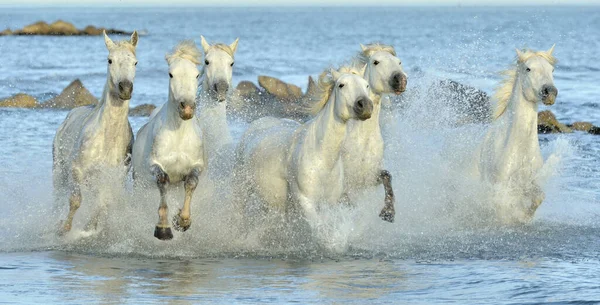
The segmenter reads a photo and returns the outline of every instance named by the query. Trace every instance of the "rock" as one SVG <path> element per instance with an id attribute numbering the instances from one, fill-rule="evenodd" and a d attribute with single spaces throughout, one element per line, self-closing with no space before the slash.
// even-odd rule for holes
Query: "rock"
<path id="1" fill-rule="evenodd" d="M 11 35 L 55 35 L 59 36 L 82 35 L 102 35 L 103 30 L 106 30 L 107 34 L 124 35 L 131 35 L 133 32 L 122 31 L 124 30 L 99 28 L 90 25 L 82 30 L 78 30 L 73 24 L 62 20 L 58 20 L 51 24 L 48 24 L 43 21 L 39 21 L 33 24 L 27 25 L 23 29 L 12 31 L 9 29 L 0 32 L 0 36 Z"/>
<path id="2" fill-rule="evenodd" d="M 153 110 L 156 109 L 156 106 L 152 104 L 142 104 L 137 106 L 130 109 L 129 112 L 129 116 L 138 116 L 142 117 L 146 116 L 150 116 Z"/>
<path id="3" fill-rule="evenodd" d="M 259 88 L 253 83 L 249 81 L 243 81 L 238 84 L 236 88 L 237 92 L 240 96 L 250 96 L 256 94 L 258 94 L 259 90 Z"/>
<path id="4" fill-rule="evenodd" d="M 587 122 L 575 122 L 572 124 L 567 126 L 574 130 L 588 132 L 594 127 L 591 123 Z"/>
<path id="5" fill-rule="evenodd" d="M 564 124 L 560 123 L 556 118 L 554 114 L 550 110 L 546 110 L 538 113 L 538 133 L 570 133 L 573 131 Z"/>
<path id="6" fill-rule="evenodd" d="M 57 20 L 57 21 L 51 24 L 50 25 L 50 35 L 78 35 L 79 31 L 73 24 L 66 22 L 62 20 Z"/>
<path id="7" fill-rule="evenodd" d="M 488 122 L 490 119 L 490 98 L 485 92 L 473 87 L 462 84 L 449 79 L 447 80 L 442 80 L 436 85 L 434 90 L 438 90 L 438 97 L 451 103 L 453 106 L 461 116 L 457 121 L 464 123 L 479 123 Z"/>
<path id="8" fill-rule="evenodd" d="M 99 101 L 85 88 L 79 79 L 76 80 L 69 84 L 61 93 L 61 94 L 45 102 L 40 106 L 45 107 L 60 109 L 71 109 L 76 107 L 95 104 Z"/>
<path id="9" fill-rule="evenodd" d="M 600 127 L 594 126 L 587 132 L 594 135 L 600 135 Z"/>
<path id="10" fill-rule="evenodd" d="M 82 35 L 97 36 L 102 34 L 103 29 L 101 28 L 96 28 L 95 26 L 89 25 L 83 29 L 80 33 Z"/>
<path id="11" fill-rule="evenodd" d="M 0 107 L 23 108 L 37 108 L 39 105 L 34 97 L 23 93 L 19 93 L 11 97 L 1 100 L 0 101 Z"/>
<path id="12" fill-rule="evenodd" d="M 36 23 L 25 26 L 23 29 L 14 31 L 14 34 L 23 35 L 48 35 L 51 33 L 51 29 L 50 25 L 45 22 L 41 21 L 36 22 Z"/>
<path id="13" fill-rule="evenodd" d="M 278 79 L 272 77 L 266 76 L 259 76 L 258 81 L 259 85 L 266 90 L 266 92 L 276 97 L 277 99 L 288 102 L 291 101 L 296 101 L 302 97 L 302 92 L 301 88 L 292 84 L 288 84 Z"/>

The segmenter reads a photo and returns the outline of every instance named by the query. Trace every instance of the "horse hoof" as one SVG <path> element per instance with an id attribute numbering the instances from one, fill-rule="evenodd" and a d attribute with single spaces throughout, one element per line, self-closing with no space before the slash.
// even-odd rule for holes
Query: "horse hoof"
<path id="1" fill-rule="evenodd" d="M 184 232 L 188 230 L 190 228 L 191 224 L 191 220 L 190 218 L 183 220 L 179 215 L 175 215 L 173 219 L 173 227 L 178 231 Z"/>
<path id="2" fill-rule="evenodd" d="M 166 228 L 157 226 L 156 225 L 154 233 L 154 237 L 155 237 L 160 240 L 170 240 L 173 238 L 173 234 L 172 233 L 171 228 L 167 227 Z"/>
<path id="3" fill-rule="evenodd" d="M 69 224 L 65 224 L 64 221 L 61 221 L 57 230 L 57 234 L 60 236 L 63 236 L 68 233 L 71 229 L 71 225 Z"/>
<path id="4" fill-rule="evenodd" d="M 392 209 L 385 209 L 385 208 L 380 212 L 379 217 L 383 220 L 392 223 L 394 222 L 395 215 L 395 211 Z"/>

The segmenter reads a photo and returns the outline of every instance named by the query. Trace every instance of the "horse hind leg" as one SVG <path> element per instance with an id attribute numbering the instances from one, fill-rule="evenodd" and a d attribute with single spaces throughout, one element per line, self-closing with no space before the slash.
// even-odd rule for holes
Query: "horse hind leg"
<path id="1" fill-rule="evenodd" d="M 159 166 L 155 165 L 152 167 L 152 171 L 156 180 L 159 189 L 160 195 L 160 203 L 158 211 L 159 221 L 155 228 L 154 236 L 160 240 L 169 240 L 173 238 L 173 235 L 167 219 L 168 215 L 168 208 L 166 200 L 166 188 L 169 182 L 169 177 Z"/>
<path id="2" fill-rule="evenodd" d="M 384 208 L 380 211 L 379 217 L 383 220 L 392 223 L 394 222 L 395 214 L 395 209 L 394 205 L 395 199 L 392 186 L 392 177 L 388 170 L 381 170 L 378 179 L 379 182 L 383 184 L 385 192 Z"/>
<path id="3" fill-rule="evenodd" d="M 173 226 L 176 230 L 181 231 L 186 231 L 190 228 L 191 224 L 191 216 L 190 207 L 193 194 L 198 184 L 200 172 L 198 169 L 194 169 L 191 173 L 187 175 L 184 182 L 185 194 L 184 204 L 183 209 L 180 209 L 179 213 L 174 217 L 173 222 Z"/>
<path id="4" fill-rule="evenodd" d="M 531 206 L 527 209 L 526 213 L 528 218 L 531 219 L 533 218 L 535 213 L 539 207 L 545 199 L 545 195 L 544 193 L 539 186 L 535 185 L 534 186 L 532 199 L 532 203 Z"/>

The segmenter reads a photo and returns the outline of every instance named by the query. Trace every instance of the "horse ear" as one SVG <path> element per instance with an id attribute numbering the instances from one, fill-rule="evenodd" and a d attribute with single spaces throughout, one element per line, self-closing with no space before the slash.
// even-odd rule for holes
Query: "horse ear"
<path id="1" fill-rule="evenodd" d="M 518 61 L 522 61 L 523 56 L 523 52 L 521 51 L 517 48 L 514 50 L 516 50 L 516 54 L 517 54 Z"/>
<path id="2" fill-rule="evenodd" d="M 105 43 L 108 50 L 112 49 L 115 45 L 114 43 L 106 33 L 106 32 L 104 29 L 103 32 Z"/>
<path id="3" fill-rule="evenodd" d="M 137 47 L 138 39 L 138 34 L 136 30 L 135 29 L 131 36 L 130 41 L 130 42 L 134 47 L 135 48 Z"/>
<path id="4" fill-rule="evenodd" d="M 552 45 L 552 46 L 547 52 L 548 55 L 552 55 L 553 52 L 555 47 L 555 44 Z"/>
<path id="5" fill-rule="evenodd" d="M 307 95 L 313 94 L 317 89 L 317 85 L 313 78 L 309 74 L 308 79 L 308 83 L 307 87 L 306 94 Z"/>
<path id="6" fill-rule="evenodd" d="M 229 44 L 231 45 L 229 46 L 233 53 L 235 53 L 238 45 L 239 39 L 240 38 L 236 38 L 236 39 L 233 43 Z"/>
<path id="7" fill-rule="evenodd" d="M 204 36 L 201 35 L 201 45 L 203 49 L 205 54 L 207 53 L 210 47 L 210 45 L 206 40 L 204 37 Z"/>
<path id="8" fill-rule="evenodd" d="M 340 73 L 336 70 L 335 69 L 331 69 L 330 71 L 333 78 L 333 81 L 336 82 L 337 82 L 337 80 L 341 77 L 341 73 Z"/>
<path id="9" fill-rule="evenodd" d="M 362 44 L 360 44 L 361 49 L 363 52 L 368 49 L 367 48 L 367 47 Z"/>

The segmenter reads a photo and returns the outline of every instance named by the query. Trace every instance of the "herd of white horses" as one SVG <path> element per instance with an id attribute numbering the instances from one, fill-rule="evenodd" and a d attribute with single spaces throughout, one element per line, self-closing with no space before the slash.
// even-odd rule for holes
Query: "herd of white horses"
<path id="1" fill-rule="evenodd" d="M 227 124 L 226 105 L 232 91 L 232 73 L 238 40 L 229 45 L 218 43 L 211 45 L 201 36 L 201 51 L 193 41 L 182 41 L 167 56 L 169 83 L 168 101 L 156 109 L 135 137 L 128 119 L 129 101 L 132 95 L 137 62 L 136 53 L 138 35 L 135 31 L 129 41 L 113 42 L 104 32 L 104 40 L 109 53 L 107 58 L 108 72 L 103 94 L 98 105 L 81 107 L 72 110 L 57 131 L 53 145 L 53 171 L 55 191 L 68 197 L 69 211 L 60 228 L 61 235 L 71 230 L 73 219 L 83 200 L 82 191 L 88 184 L 89 179 L 104 169 L 111 168 L 124 172 L 123 177 L 131 170 L 135 187 L 159 188 L 160 200 L 154 236 L 161 240 L 173 239 L 169 218 L 167 194 L 172 185 L 183 185 L 185 192 L 184 203 L 172 222 L 175 229 L 186 232 L 191 226 L 190 205 L 201 176 L 207 172 L 222 150 L 234 144 Z M 235 166 L 230 176 L 240 211 L 249 210 L 246 205 L 257 203 L 246 199 L 251 195 L 258 198 L 262 209 L 268 213 L 295 214 L 311 223 L 319 217 L 320 207 L 351 201 L 355 192 L 383 185 L 385 191 L 384 204 L 379 217 L 393 223 L 395 215 L 391 173 L 383 168 L 384 144 L 379 120 L 382 97 L 390 94 L 401 95 L 406 89 L 408 77 L 393 47 L 380 44 L 365 45 L 347 66 L 336 69 L 327 69 L 321 74 L 317 83 L 300 102 L 311 119 L 304 122 L 267 116 L 252 122 L 235 148 Z M 519 195 L 523 204 L 510 207 L 520 213 L 519 221 L 529 221 L 545 197 L 537 181 L 537 174 L 543 164 L 537 133 L 537 103 L 553 104 L 558 92 L 553 83 L 554 58 L 553 47 L 547 51 L 517 50 L 516 62 L 495 94 L 496 108 L 486 136 L 480 146 L 470 175 Z M 97 226 L 98 213 L 94 213 L 87 225 Z"/>

